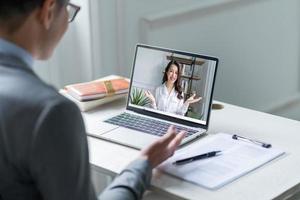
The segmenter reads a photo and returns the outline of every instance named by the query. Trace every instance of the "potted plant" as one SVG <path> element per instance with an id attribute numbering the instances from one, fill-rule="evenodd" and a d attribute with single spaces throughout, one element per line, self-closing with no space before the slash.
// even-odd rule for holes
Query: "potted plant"
<path id="1" fill-rule="evenodd" d="M 133 104 L 140 106 L 147 106 L 151 104 L 149 103 L 151 103 L 149 98 L 144 94 L 144 90 L 143 89 L 133 88 L 133 89 L 130 96 L 130 102 Z"/>

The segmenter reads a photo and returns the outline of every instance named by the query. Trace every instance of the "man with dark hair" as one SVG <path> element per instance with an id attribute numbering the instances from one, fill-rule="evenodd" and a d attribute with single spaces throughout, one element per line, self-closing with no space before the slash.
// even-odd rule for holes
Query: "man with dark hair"
<path id="1" fill-rule="evenodd" d="M 34 59 L 48 59 L 67 29 L 68 23 L 73 21 L 80 8 L 66 0 L 0 0 L 0 7 L 0 200 L 68 200 L 82 200 L 97 199 L 90 178 L 90 167 L 86 134 L 81 114 L 76 106 L 71 102 L 58 94 L 56 90 L 39 79 L 32 69 Z M 101 194 L 100 199 L 138 199 L 142 198 L 143 193 L 150 183 L 152 169 L 172 155 L 184 136 L 183 132 L 177 134 L 171 126 L 167 134 L 156 142 L 143 150 L 138 158 L 126 167 L 107 189 Z"/>

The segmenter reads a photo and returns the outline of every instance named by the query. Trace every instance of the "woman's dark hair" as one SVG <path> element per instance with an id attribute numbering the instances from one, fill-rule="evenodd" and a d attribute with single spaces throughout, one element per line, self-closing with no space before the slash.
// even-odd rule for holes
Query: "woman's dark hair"
<path id="1" fill-rule="evenodd" d="M 6 28 L 11 32 L 15 31 L 16 29 L 20 27 L 30 13 L 37 8 L 42 6 L 45 0 L 0 0 L 0 25 L 5 27 Z M 67 1 L 68 0 L 56 0 L 59 5 L 64 5 Z"/>
<path id="2" fill-rule="evenodd" d="M 175 90 L 178 93 L 177 96 L 178 99 L 182 99 L 183 98 L 182 93 L 182 89 L 180 84 L 181 82 L 181 68 L 179 63 L 173 60 L 171 60 L 167 65 L 165 69 L 164 75 L 162 81 L 162 83 L 164 83 L 168 80 L 167 73 L 172 65 L 175 65 L 177 67 L 178 71 L 177 79 L 174 84 Z"/>

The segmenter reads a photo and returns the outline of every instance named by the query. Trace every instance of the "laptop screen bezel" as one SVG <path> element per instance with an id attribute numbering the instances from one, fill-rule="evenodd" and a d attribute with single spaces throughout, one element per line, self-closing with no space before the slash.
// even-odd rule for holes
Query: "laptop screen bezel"
<path id="1" fill-rule="evenodd" d="M 131 74 L 131 78 L 128 97 L 127 100 L 126 109 L 143 115 L 150 116 L 156 118 L 161 119 L 180 124 L 193 127 L 198 128 L 208 129 L 210 118 L 212 103 L 216 76 L 218 65 L 219 59 L 215 57 L 193 53 L 182 51 L 172 49 L 153 46 L 146 45 L 142 44 L 137 44 L 135 50 L 135 52 Z M 154 50 L 158 50 L 188 56 L 200 58 L 208 60 L 211 60 L 216 62 L 215 69 L 212 86 L 211 91 L 211 96 L 209 104 L 207 120 L 206 119 L 206 124 L 204 124 L 193 122 L 180 118 L 173 117 L 168 115 L 161 114 L 154 111 L 147 110 L 138 108 L 136 107 L 130 106 L 130 97 L 133 79 L 134 71 L 138 49 L 138 48 L 142 47 L 140 48 L 146 48 Z"/>

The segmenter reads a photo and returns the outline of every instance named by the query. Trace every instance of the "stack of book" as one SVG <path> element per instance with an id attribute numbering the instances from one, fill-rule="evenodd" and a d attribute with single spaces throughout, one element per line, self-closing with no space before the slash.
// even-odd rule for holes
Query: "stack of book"
<path id="1" fill-rule="evenodd" d="M 128 94 L 129 84 L 129 80 L 123 77 L 118 76 L 114 75 L 111 75 L 106 77 L 89 82 L 80 83 L 68 85 L 63 89 L 60 90 L 60 93 L 69 99 L 76 103 L 81 111 L 87 111 L 105 103 L 124 97 Z"/>

